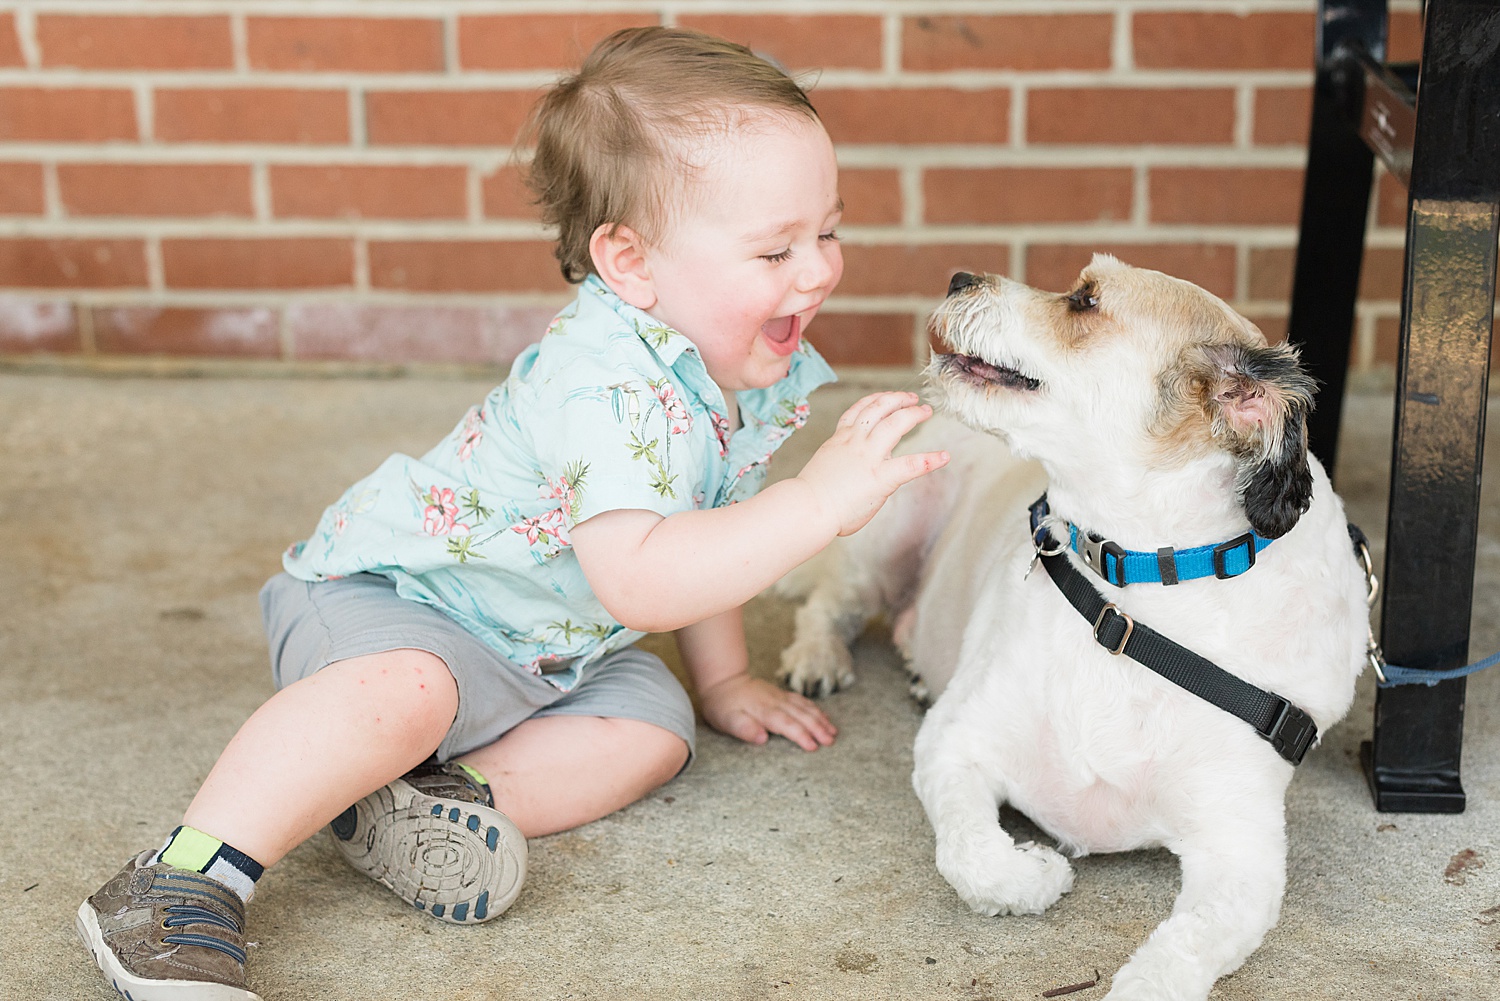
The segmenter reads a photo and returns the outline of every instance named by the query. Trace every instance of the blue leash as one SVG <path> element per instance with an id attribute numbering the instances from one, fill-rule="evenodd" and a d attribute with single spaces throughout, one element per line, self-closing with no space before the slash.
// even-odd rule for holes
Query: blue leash
<path id="1" fill-rule="evenodd" d="M 1479 672 L 1500 663 L 1500 652 L 1482 660 L 1463 667 L 1444 670 L 1433 670 L 1415 669 L 1388 664 L 1381 660 L 1377 669 L 1378 687 L 1387 688 L 1413 684 L 1424 684 L 1431 687 L 1443 681 L 1454 680 Z"/>
<path id="2" fill-rule="evenodd" d="M 1443 681 L 1456 680 L 1500 664 L 1500 653 L 1462 667 L 1442 670 L 1415 669 L 1387 663 L 1371 628 L 1368 636 L 1367 659 L 1377 678 L 1377 687 L 1384 689 L 1408 685 L 1421 684 L 1432 687 Z M 1380 585 L 1374 572 L 1367 539 L 1357 525 L 1350 523 L 1348 529 L 1357 557 L 1363 565 L 1368 588 L 1367 605 L 1372 608 Z"/>

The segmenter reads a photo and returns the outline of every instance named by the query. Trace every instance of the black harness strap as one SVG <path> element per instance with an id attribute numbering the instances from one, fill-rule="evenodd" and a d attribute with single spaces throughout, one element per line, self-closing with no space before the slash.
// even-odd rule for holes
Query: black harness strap
<path id="1" fill-rule="evenodd" d="M 1317 737 L 1317 726 L 1304 711 L 1280 697 L 1255 686 L 1132 619 L 1107 601 L 1072 564 L 1063 551 L 1053 555 L 1037 554 L 1057 588 L 1086 621 L 1092 623 L 1095 640 L 1112 654 L 1127 656 L 1180 687 L 1246 722 L 1285 759 L 1296 766 Z M 1055 549 L 1049 533 L 1035 537 L 1041 549 Z"/>

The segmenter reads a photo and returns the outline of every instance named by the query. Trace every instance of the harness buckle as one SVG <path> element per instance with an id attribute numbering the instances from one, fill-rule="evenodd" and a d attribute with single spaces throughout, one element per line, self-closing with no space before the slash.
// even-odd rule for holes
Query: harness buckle
<path id="1" fill-rule="evenodd" d="M 1311 717 L 1301 709 L 1283 700 L 1282 708 L 1270 731 L 1263 735 L 1281 757 L 1294 765 L 1299 764 L 1317 736 L 1317 727 Z"/>
<path id="2" fill-rule="evenodd" d="M 1253 533 L 1248 533 L 1214 547 L 1212 551 L 1212 563 L 1215 577 L 1219 579 L 1229 579 L 1247 571 L 1255 565 L 1256 559 L 1255 539 Z M 1227 567 L 1227 557 L 1241 548 L 1245 549 L 1246 563 L 1245 568 L 1231 573 Z"/>
<path id="3" fill-rule="evenodd" d="M 1093 625 L 1094 639 L 1112 655 L 1118 656 L 1123 652 L 1126 645 L 1133 632 L 1135 623 L 1131 616 L 1122 612 L 1112 603 L 1106 603 L 1100 612 Z M 1116 617 L 1124 620 L 1125 626 L 1123 634 L 1116 645 L 1112 649 L 1102 637 L 1102 630 L 1110 625 L 1106 620 L 1111 612 L 1115 613 Z"/>
<path id="4" fill-rule="evenodd" d="M 1119 586 L 1125 585 L 1124 560 L 1127 552 L 1114 541 L 1105 539 L 1093 533 L 1080 533 L 1078 550 L 1086 565 L 1107 582 Z M 1108 572 L 1105 556 L 1113 557 L 1118 580 Z"/>

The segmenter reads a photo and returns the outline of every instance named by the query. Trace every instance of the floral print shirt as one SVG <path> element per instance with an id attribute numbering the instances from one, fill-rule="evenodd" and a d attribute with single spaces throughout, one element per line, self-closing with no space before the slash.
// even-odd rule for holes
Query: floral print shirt
<path id="1" fill-rule="evenodd" d="M 288 573 L 315 582 L 367 571 L 388 576 L 403 597 L 436 606 L 501 654 L 567 691 L 589 663 L 640 638 L 611 617 L 589 588 L 570 546 L 570 529 L 596 514 L 615 509 L 646 509 L 664 516 L 697 508 L 724 506 L 751 496 L 762 486 L 771 454 L 808 418 L 807 394 L 835 376 L 805 340 L 793 355 L 788 376 L 769 388 L 736 394 L 743 426 L 731 436 L 724 399 L 688 338 L 620 299 L 597 276 L 590 276 L 537 343 L 522 351 L 505 382 L 469 411 L 446 439 L 420 459 L 394 454 L 325 511 L 311 538 L 290 547 L 282 560 Z"/>

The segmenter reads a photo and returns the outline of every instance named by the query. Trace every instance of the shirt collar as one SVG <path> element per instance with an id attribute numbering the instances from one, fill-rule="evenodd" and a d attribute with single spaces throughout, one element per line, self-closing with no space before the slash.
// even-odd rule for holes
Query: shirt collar
<path id="1" fill-rule="evenodd" d="M 723 406 L 722 396 L 710 379 L 695 345 L 683 334 L 623 300 L 596 275 L 591 274 L 584 280 L 581 294 L 594 295 L 608 307 L 651 348 L 664 365 L 685 376 L 689 387 L 712 409 Z M 805 401 L 812 391 L 822 385 L 836 381 L 837 376 L 811 344 L 803 340 L 792 355 L 788 375 L 768 388 L 741 391 L 736 394 L 742 415 L 749 414 L 762 423 L 781 424 L 787 422 L 786 414 Z M 685 355 L 690 356 L 691 362 L 677 363 Z"/>
<path id="2" fill-rule="evenodd" d="M 698 351 L 689 338 L 642 310 L 624 301 L 596 275 L 590 274 L 583 282 L 584 292 L 594 294 L 606 305 L 656 353 L 666 367 L 673 366 L 680 355 L 686 352 L 697 357 Z"/>

